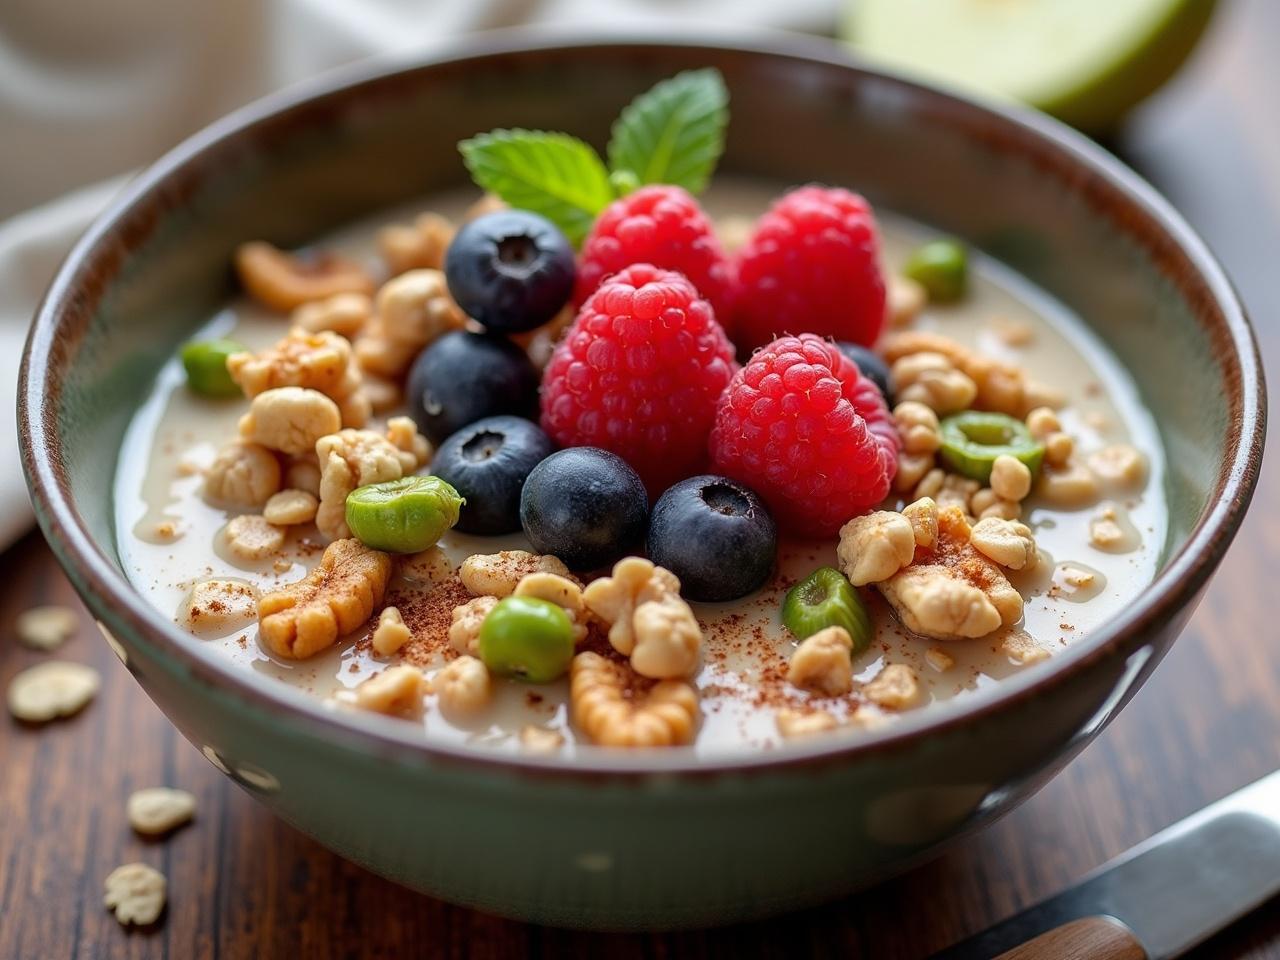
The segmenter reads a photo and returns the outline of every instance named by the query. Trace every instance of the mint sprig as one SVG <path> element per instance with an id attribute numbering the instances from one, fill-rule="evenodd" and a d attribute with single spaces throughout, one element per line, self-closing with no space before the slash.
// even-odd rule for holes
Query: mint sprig
<path id="1" fill-rule="evenodd" d="M 684 72 L 661 82 L 631 102 L 623 111 L 613 126 L 607 154 L 612 171 L 631 171 L 642 184 L 675 184 L 695 194 L 704 189 L 723 151 L 728 117 L 728 91 L 718 70 L 709 68 Z"/>
<path id="2" fill-rule="evenodd" d="M 608 172 L 596 151 L 587 143 L 566 134 L 514 129 L 492 131 L 461 142 L 459 148 L 473 179 L 480 187 L 497 195 L 514 207 L 539 213 L 557 225 L 575 245 L 586 235 L 595 217 L 615 196 Z"/>
<path id="3" fill-rule="evenodd" d="M 632 101 L 614 123 L 608 148 L 609 168 L 591 146 L 569 134 L 521 129 L 499 129 L 459 142 L 459 149 L 475 183 L 513 206 L 539 213 L 555 223 L 575 245 L 580 244 L 599 213 L 616 198 L 643 184 L 675 184 L 695 193 L 704 189 L 723 151 L 728 117 L 728 93 L 721 74 L 713 68 L 683 72 L 658 84 Z"/>

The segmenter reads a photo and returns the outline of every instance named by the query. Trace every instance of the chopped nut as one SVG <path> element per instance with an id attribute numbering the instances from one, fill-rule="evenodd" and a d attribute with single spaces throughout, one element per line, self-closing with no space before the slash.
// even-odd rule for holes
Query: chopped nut
<path id="1" fill-rule="evenodd" d="M 863 688 L 863 692 L 869 700 L 884 709 L 898 710 L 907 708 L 915 704 L 919 696 L 919 686 L 916 675 L 911 668 L 903 664 L 891 664 L 884 667 L 878 675 Z"/>
<path id="2" fill-rule="evenodd" d="M 491 684 L 489 672 L 482 661 L 470 655 L 464 655 L 451 662 L 438 672 L 432 681 L 442 712 L 449 716 L 461 717 L 476 713 L 488 704 L 491 698 Z"/>
<path id="3" fill-rule="evenodd" d="M 204 495 L 215 503 L 249 507 L 260 506 L 280 489 L 280 465 L 275 455 L 264 446 L 253 443 L 235 442 L 223 448 L 205 473 Z"/>
<path id="4" fill-rule="evenodd" d="M 325 299 L 339 293 L 350 292 L 369 294 L 373 293 L 373 282 L 364 269 L 355 263 L 330 253 L 323 253 L 305 258 L 293 255 L 264 242 L 259 241 L 242 244 L 235 253 L 235 265 L 242 284 L 250 295 L 272 309 L 281 312 L 289 312 L 305 303 Z"/>
<path id="5" fill-rule="evenodd" d="M 1021 516 L 1021 507 L 1020 502 L 998 498 L 982 510 L 977 512 L 977 519 L 995 518 L 1005 520 L 1018 520 Z"/>
<path id="6" fill-rule="evenodd" d="M 909 491 L 921 483 L 927 474 L 935 468 L 935 457 L 933 453 L 909 454 L 898 452 L 898 468 L 894 480 L 894 489 L 899 492 Z M 941 470 L 937 481 L 941 484 Z"/>
<path id="7" fill-rule="evenodd" d="M 512 550 L 486 555 L 474 555 L 464 560 L 459 571 L 462 584 L 473 594 L 479 596 L 486 595 L 501 598 L 512 594 L 521 580 L 529 574 L 539 572 L 553 573 L 566 578 L 572 578 L 570 572 L 558 558 L 533 554 L 522 550 Z"/>
<path id="8" fill-rule="evenodd" d="M 400 563 L 400 572 L 407 579 L 414 582 L 436 585 L 442 584 L 454 575 L 454 567 L 445 551 L 437 545 L 419 553 L 402 556 Z"/>
<path id="9" fill-rule="evenodd" d="M 1019 665 L 1027 665 L 1050 658 L 1050 653 L 1038 644 L 1034 638 L 1022 630 L 1013 630 L 1002 641 L 1001 650 L 1010 660 Z"/>
<path id="10" fill-rule="evenodd" d="M 1051 433 L 1044 439 L 1045 451 L 1045 462 L 1052 467 L 1063 467 L 1068 463 L 1074 451 L 1074 442 L 1070 435 L 1060 431 Z"/>
<path id="11" fill-rule="evenodd" d="M 587 633 L 586 619 L 587 615 L 582 589 L 575 581 L 557 574 L 542 572 L 535 572 L 524 576 L 517 585 L 513 595 L 533 597 L 553 603 L 565 610 L 573 626 L 575 644 L 581 643 L 586 637 Z"/>
<path id="12" fill-rule="evenodd" d="M 1003 454 L 997 457 L 993 463 L 990 480 L 991 488 L 998 497 L 1005 500 L 1020 501 L 1030 493 L 1033 475 L 1027 465 L 1013 456 Z"/>
<path id="13" fill-rule="evenodd" d="M 454 649 L 465 655 L 478 656 L 480 631 L 484 620 L 497 604 L 499 599 L 495 596 L 477 596 L 466 603 L 454 608 L 452 615 L 452 621 L 448 634 L 450 642 Z"/>
<path id="14" fill-rule="evenodd" d="M 1145 481 L 1147 472 L 1146 459 L 1138 450 L 1128 444 L 1115 444 L 1103 448 L 1089 455 L 1087 462 L 1090 469 L 1103 486 L 1115 490 L 1136 490 L 1141 488 Z"/>
<path id="15" fill-rule="evenodd" d="M 426 678 L 417 667 L 402 664 L 388 668 L 359 684 L 355 691 L 355 704 L 362 709 L 390 715 L 408 717 L 416 716 L 421 712 L 426 688 Z"/>
<path id="16" fill-rule="evenodd" d="M 388 555 L 368 548 L 353 538 L 332 542 L 326 549 L 319 564 L 302 580 L 263 596 L 259 602 L 260 636 L 268 649 L 279 656 L 291 659 L 304 659 L 332 645 L 338 638 L 355 630 L 368 620 L 376 606 L 381 602 L 393 566 Z"/>
<path id="17" fill-rule="evenodd" d="M 570 668 L 571 711 L 574 722 L 592 742 L 605 746 L 624 747 L 652 747 L 687 744 L 695 735 L 699 712 L 697 693 L 688 682 L 672 679 L 662 680 L 645 690 L 634 690 L 626 668 L 595 653 L 586 652 L 575 655 Z"/>
<path id="18" fill-rule="evenodd" d="M 1106 578 L 1102 573 L 1079 563 L 1063 563 L 1056 568 L 1053 574 L 1053 583 L 1049 591 L 1049 596 L 1056 599 L 1062 599 L 1073 603 L 1086 602 L 1101 593 L 1106 584 Z"/>
<path id="19" fill-rule="evenodd" d="M 104 882 L 104 906 L 113 911 L 118 923 L 127 926 L 131 924 L 145 926 L 155 922 L 165 907 L 167 881 L 162 873 L 143 863 L 130 863 L 118 867 L 109 874 Z"/>
<path id="20" fill-rule="evenodd" d="M 979 552 L 1006 568 L 1020 570 L 1034 562 L 1037 555 L 1036 544 L 1029 527 L 1018 521 L 989 517 L 978 521 L 971 530 L 970 542 Z"/>
<path id="21" fill-rule="evenodd" d="M 954 657 L 939 647 L 929 647 L 924 656 L 924 657 L 929 666 L 938 672 L 945 672 L 953 668 L 956 662 Z"/>
<path id="22" fill-rule="evenodd" d="M 310 332 L 300 328 L 295 328 L 273 346 L 257 354 L 246 352 L 232 354 L 227 361 L 227 371 L 250 399 L 279 388 L 294 387 L 317 391 L 330 398 L 338 406 L 343 426 L 362 427 L 372 410 L 362 390 L 362 377 L 350 344 L 344 337 L 330 331 Z"/>
<path id="23" fill-rule="evenodd" d="M 906 326 L 916 319 L 927 303 L 927 291 L 920 283 L 910 278 L 889 272 L 886 276 L 886 308 L 889 324 L 894 327 Z"/>
<path id="24" fill-rule="evenodd" d="M 372 412 L 376 414 L 382 414 L 397 408 L 403 403 L 403 393 L 400 386 L 397 382 L 366 372 L 363 377 L 363 384 L 364 392 L 370 403 Z"/>
<path id="25" fill-rule="evenodd" d="M 7 692 L 7 706 L 14 717 L 25 722 L 40 723 L 72 715 L 82 709 L 96 694 L 100 685 L 100 677 L 97 671 L 86 665 L 68 661 L 53 660 L 44 662 L 20 672 L 10 680 Z"/>
<path id="26" fill-rule="evenodd" d="M 885 580 L 912 562 L 916 546 L 915 530 L 910 520 L 902 514 L 890 511 L 877 511 L 848 521 L 840 530 L 837 556 L 840 569 L 855 587 Z"/>
<path id="27" fill-rule="evenodd" d="M 671 572 L 640 557 L 629 557 L 617 562 L 610 577 L 603 577 L 589 584 L 583 594 L 587 607 L 610 627 L 608 637 L 615 650 L 631 659 L 632 668 L 643 676 L 654 678 L 689 677 L 697 670 L 703 634 L 689 606 L 679 595 L 679 581 Z"/>
<path id="28" fill-rule="evenodd" d="M 1024 382 L 1023 395 L 1023 405 L 1029 409 L 1047 408 L 1056 410 L 1066 405 L 1066 396 L 1062 391 L 1037 380 L 1028 380 Z"/>
<path id="29" fill-rule="evenodd" d="M 1099 512 L 1091 518 L 1089 523 L 1090 541 L 1092 545 L 1101 550 L 1114 553 L 1125 553 L 1137 549 L 1141 542 L 1140 536 L 1122 509 L 1113 504 L 1105 504 Z"/>
<path id="30" fill-rule="evenodd" d="M 893 415 L 902 443 L 902 449 L 909 454 L 933 453 L 939 448 L 941 441 L 939 420 L 934 410 L 922 403 L 908 400 L 900 403 L 893 409 Z"/>
<path id="31" fill-rule="evenodd" d="M 196 806 L 194 796 L 186 791 L 164 787 L 137 790 L 129 796 L 127 803 L 127 814 L 130 825 L 138 833 L 149 836 L 162 835 L 190 821 L 194 815 Z"/>
<path id="32" fill-rule="evenodd" d="M 373 649 L 379 656 L 389 656 L 399 651 L 412 637 L 412 632 L 405 624 L 398 608 L 394 606 L 385 607 L 379 616 L 378 624 L 371 638 Z"/>
<path id="33" fill-rule="evenodd" d="M 295 455 L 310 451 L 321 437 L 338 432 L 341 426 L 341 416 L 337 403 L 319 391 L 296 387 L 283 387 L 266 391 L 254 397 L 249 412 L 242 417 L 239 424 L 240 435 L 247 441 L 288 454 Z"/>
<path id="34" fill-rule="evenodd" d="M 918 483 L 912 495 L 914 500 L 936 497 L 942 490 L 947 474 L 941 468 L 933 468 Z"/>
<path id="35" fill-rule="evenodd" d="M 196 582 L 182 607 L 182 619 L 193 632 L 221 635 L 252 621 L 256 614 L 258 591 L 253 585 L 245 581 L 223 578 L 213 578 Z"/>
<path id="36" fill-rule="evenodd" d="M 1036 487 L 1037 493 L 1047 504 L 1067 508 L 1075 508 L 1089 505 L 1097 500 L 1100 492 L 1098 482 L 1087 466 L 1073 462 L 1060 470 L 1047 468 L 1042 471 Z"/>
<path id="37" fill-rule="evenodd" d="M 403 444 L 417 448 L 407 450 L 388 437 L 371 430 L 345 429 L 319 438 L 314 445 L 321 469 L 320 500 L 315 524 L 322 535 L 335 540 L 351 535 L 345 517 L 346 498 L 353 490 L 365 485 L 395 480 L 412 473 L 425 461 L 417 454 L 430 452 L 405 437 L 401 418 L 388 422 L 388 435 L 394 434 Z"/>
<path id="38" fill-rule="evenodd" d="M 1044 440 L 1052 434 L 1061 431 L 1061 425 L 1058 417 L 1052 408 L 1045 406 L 1041 406 L 1031 409 L 1025 419 L 1025 423 L 1033 438 L 1039 440 Z"/>
<path id="39" fill-rule="evenodd" d="M 1002 625 L 1016 622 L 1022 615 L 1022 599 L 998 567 L 974 548 L 969 541 L 971 529 L 960 507 L 953 506 L 939 509 L 937 540 L 933 548 L 911 565 L 877 586 L 906 626 L 916 634 L 941 640 L 984 636 Z"/>
<path id="40" fill-rule="evenodd" d="M 393 380 L 400 379 L 418 353 L 441 334 L 461 327 L 465 318 L 450 296 L 442 273 L 435 269 L 416 269 L 402 274 L 387 282 L 378 292 L 374 315 L 354 343 L 355 354 L 363 370 Z"/>
<path id="41" fill-rule="evenodd" d="M 979 485 L 977 481 L 955 474 L 947 474 L 943 479 L 942 485 L 933 496 L 940 509 L 949 506 L 956 506 L 967 513 L 971 498 L 979 491 Z"/>
<path id="42" fill-rule="evenodd" d="M 926 354 L 944 357 L 951 369 L 963 375 L 975 388 L 969 400 L 955 409 L 971 408 L 996 411 L 1019 417 L 1025 415 L 1028 405 L 1024 373 L 1019 368 L 985 357 L 956 341 L 936 333 L 912 330 L 889 334 L 882 343 L 882 354 L 894 367 L 905 358 Z M 931 377 L 946 376 L 934 359 L 922 363 L 934 372 Z M 923 397 L 906 395 L 899 384 L 899 399 L 920 399 L 928 403 Z M 951 412 L 929 403 L 938 413 Z"/>
<path id="43" fill-rule="evenodd" d="M 788 708 L 782 708 L 775 714 L 775 723 L 780 734 L 786 739 L 796 739 L 834 730 L 838 727 L 838 722 L 832 714 L 826 711 L 814 711 L 806 712 Z"/>
<path id="44" fill-rule="evenodd" d="M 827 696 L 838 696 L 849 692 L 852 688 L 852 638 L 842 626 L 832 626 L 818 632 L 802 641 L 792 656 L 787 676 L 788 682 L 797 687 Z"/>
<path id="45" fill-rule="evenodd" d="M 525 750 L 532 753 L 552 753 L 560 749 L 565 741 L 563 734 L 556 730 L 534 725 L 525 725 L 520 732 L 520 743 Z"/>
<path id="46" fill-rule="evenodd" d="M 411 454 L 415 462 L 413 469 L 428 462 L 434 453 L 428 440 L 418 432 L 416 423 L 412 418 L 405 416 L 391 417 L 387 422 L 386 435 L 388 440 L 403 453 Z"/>
<path id="47" fill-rule="evenodd" d="M 990 487 L 980 489 L 971 496 L 969 503 L 969 511 L 971 515 L 980 517 L 986 509 L 1000 502 L 1000 498 Z"/>
<path id="48" fill-rule="evenodd" d="M 49 651 L 57 648 L 76 633 L 78 625 L 78 619 L 74 610 L 66 607 L 54 605 L 32 607 L 18 616 L 15 626 L 17 635 L 20 642 L 33 649 Z"/>
<path id="49" fill-rule="evenodd" d="M 936 540 L 938 532 L 938 507 L 935 501 L 928 497 L 924 497 L 907 505 L 902 512 L 911 524 L 916 545 L 931 549 Z"/>
<path id="50" fill-rule="evenodd" d="M 290 326 L 311 333 L 331 332 L 349 340 L 357 334 L 373 313 L 373 300 L 365 293 L 340 293 L 323 300 L 306 303 L 295 310 L 290 319 Z"/>
<path id="51" fill-rule="evenodd" d="M 999 340 L 1007 346 L 1014 348 L 1020 348 L 1028 346 L 1035 340 L 1034 328 L 1026 322 L 1004 317 L 998 317 L 993 319 L 990 325 L 992 331 Z"/>
<path id="52" fill-rule="evenodd" d="M 283 488 L 303 491 L 319 497 L 321 474 L 314 450 L 300 457 L 291 460 L 285 470 L 283 481 Z"/>
<path id="53" fill-rule="evenodd" d="M 392 224 L 378 231 L 377 242 L 379 251 L 392 277 L 412 270 L 426 268 L 438 270 L 443 268 L 444 256 L 454 234 L 454 227 L 448 219 L 436 213 L 428 212 L 418 216 L 411 225 Z"/>
<path id="54" fill-rule="evenodd" d="M 948 358 L 940 354 L 924 352 L 904 357 L 893 364 L 891 373 L 900 401 L 916 401 L 941 414 L 953 413 L 970 407 L 977 393 L 977 387 L 969 376 L 952 366 Z"/>
<path id="55" fill-rule="evenodd" d="M 280 550 L 284 542 L 284 532 L 282 528 L 272 525 L 261 516 L 253 515 L 241 515 L 230 520 L 224 528 L 223 534 L 228 550 L 239 559 L 250 561 L 262 559 Z"/>
<path id="56" fill-rule="evenodd" d="M 319 502 L 317 496 L 307 491 L 298 489 L 285 489 L 273 495 L 267 502 L 263 511 L 263 518 L 270 524 L 282 526 L 307 524 L 314 520 Z"/>

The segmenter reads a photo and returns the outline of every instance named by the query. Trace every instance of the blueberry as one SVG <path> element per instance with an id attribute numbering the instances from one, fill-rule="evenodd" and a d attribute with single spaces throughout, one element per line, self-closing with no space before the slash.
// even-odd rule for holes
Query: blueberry
<path id="1" fill-rule="evenodd" d="M 411 368 L 406 389 L 411 414 L 422 432 L 433 444 L 439 444 L 456 431 L 484 417 L 506 414 L 530 418 L 537 416 L 539 373 L 522 349 L 505 338 L 455 330 L 441 336 L 418 355 Z"/>
<path id="2" fill-rule="evenodd" d="M 520 210 L 502 210 L 475 218 L 460 227 L 445 255 L 444 270 L 449 291 L 461 309 L 491 331 L 506 333 L 531 330 L 551 320 L 565 305 L 573 290 L 575 274 L 574 252 L 568 240 L 550 221 L 534 213 Z"/>
<path id="3" fill-rule="evenodd" d="M 512 416 L 494 416 L 477 421 L 451 435 L 437 450 L 431 465 L 431 473 L 449 483 L 466 501 L 455 527 L 458 531 L 491 536 L 520 530 L 520 500 L 522 487 L 531 470 L 554 451 L 554 443 L 538 426 L 528 420 Z"/>
<path id="4" fill-rule="evenodd" d="M 638 546 L 644 538 L 648 517 L 648 499 L 644 485 L 635 471 L 617 455 L 599 448 L 577 447 L 555 452 L 535 467 L 526 480 L 521 497 L 520 517 L 524 532 L 537 553 L 555 555 L 573 570 L 595 570 L 610 564 Z"/>
<path id="5" fill-rule="evenodd" d="M 768 580 L 774 565 L 777 543 L 775 523 L 763 501 L 753 490 L 729 478 L 703 474 L 670 486 L 653 507 L 648 538 L 648 556 L 653 562 L 670 570 L 681 580 L 683 596 L 694 601 L 721 602 L 737 599 L 758 589 Z"/>
<path id="6" fill-rule="evenodd" d="M 892 406 L 889 368 L 884 359 L 867 347 L 844 341 L 837 341 L 836 346 L 846 357 L 858 367 L 861 374 L 874 382 L 879 388 L 887 403 Z"/>

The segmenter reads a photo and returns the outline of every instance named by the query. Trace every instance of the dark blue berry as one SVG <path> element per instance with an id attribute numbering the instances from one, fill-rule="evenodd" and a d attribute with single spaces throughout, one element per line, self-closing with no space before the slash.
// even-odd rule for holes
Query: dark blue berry
<path id="1" fill-rule="evenodd" d="M 648 499 L 644 485 L 635 471 L 617 455 L 599 448 L 577 447 L 555 452 L 535 467 L 526 480 L 521 497 L 520 518 L 524 532 L 537 553 L 555 555 L 573 570 L 593 570 L 605 567 L 638 547 L 644 539 L 648 516 Z"/>
<path id="2" fill-rule="evenodd" d="M 455 330 L 441 336 L 420 353 L 410 370 L 406 390 L 410 412 L 423 434 L 434 444 L 439 444 L 464 426 L 488 416 L 507 415 L 534 418 L 537 414 L 539 373 L 523 350 L 505 338 Z"/>
<path id="3" fill-rule="evenodd" d="M 777 546 L 776 525 L 764 502 L 754 491 L 733 479 L 703 474 L 670 486 L 653 507 L 646 550 L 652 562 L 673 572 L 680 580 L 685 598 L 703 602 L 722 602 L 738 599 L 762 587 L 773 570 Z"/>
<path id="4" fill-rule="evenodd" d="M 450 293 L 462 310 L 491 331 L 506 333 L 531 330 L 551 320 L 564 307 L 573 290 L 575 274 L 574 252 L 568 240 L 549 220 L 526 210 L 504 210 L 482 215 L 462 225 L 446 252 L 444 270 Z"/>
<path id="5" fill-rule="evenodd" d="M 431 464 L 431 473 L 447 482 L 466 500 L 454 529 L 471 534 L 494 535 L 514 532 L 520 529 L 520 498 L 523 485 L 531 470 L 554 451 L 554 443 L 538 426 L 528 420 L 511 416 L 494 416 L 477 421 L 451 435 L 437 450 Z"/>
<path id="6" fill-rule="evenodd" d="M 861 375 L 869 379 L 878 386 L 887 404 L 892 407 L 892 392 L 890 388 L 890 370 L 884 359 L 867 347 L 844 341 L 836 341 L 837 348 L 858 367 Z"/>

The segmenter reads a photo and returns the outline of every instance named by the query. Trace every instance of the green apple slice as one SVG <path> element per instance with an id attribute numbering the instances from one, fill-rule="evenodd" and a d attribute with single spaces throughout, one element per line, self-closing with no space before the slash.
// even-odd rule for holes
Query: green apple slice
<path id="1" fill-rule="evenodd" d="M 1025 102 L 1087 131 L 1108 130 L 1127 110 L 1165 82 L 1193 49 L 1211 16 L 1216 0 L 852 0 L 842 31 L 843 37 L 867 57 L 916 75 L 983 95 Z"/>

